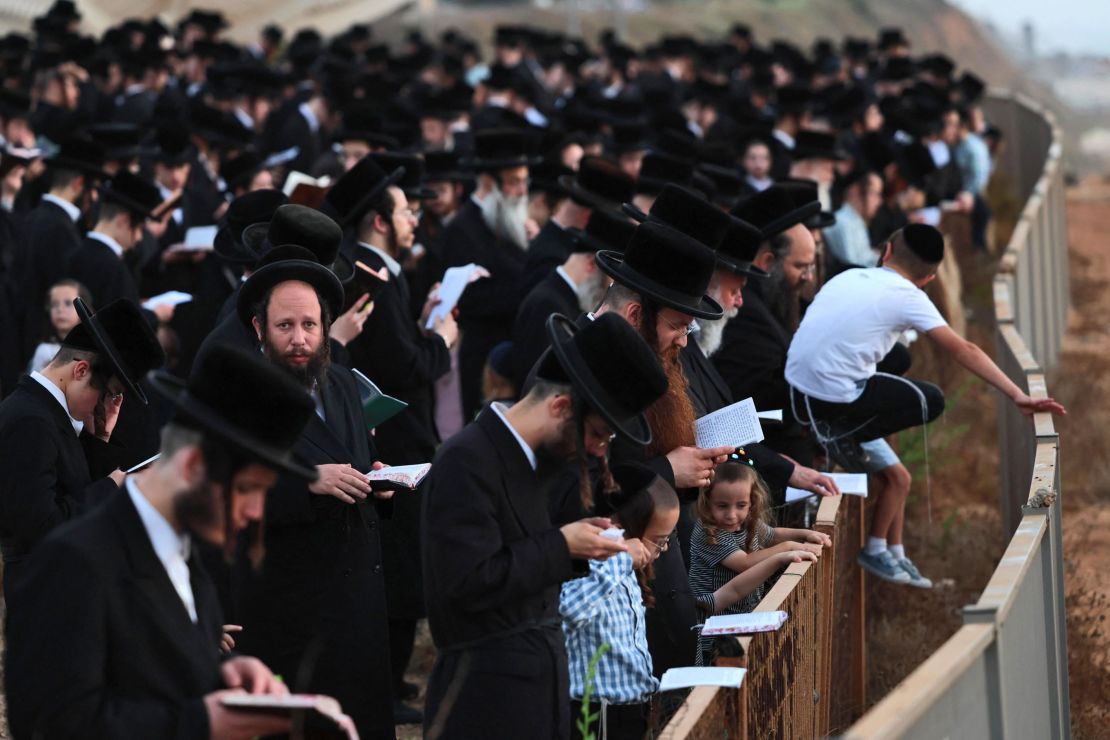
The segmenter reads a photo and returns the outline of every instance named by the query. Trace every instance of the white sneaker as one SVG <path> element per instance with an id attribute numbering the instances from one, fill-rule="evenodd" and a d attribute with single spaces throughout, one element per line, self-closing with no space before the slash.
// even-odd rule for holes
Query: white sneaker
<path id="1" fill-rule="evenodd" d="M 933 588 L 933 582 L 929 579 L 923 576 L 915 565 L 907 558 L 904 557 L 900 559 L 896 559 L 898 564 L 910 577 L 909 584 L 918 588 L 929 589 Z"/>

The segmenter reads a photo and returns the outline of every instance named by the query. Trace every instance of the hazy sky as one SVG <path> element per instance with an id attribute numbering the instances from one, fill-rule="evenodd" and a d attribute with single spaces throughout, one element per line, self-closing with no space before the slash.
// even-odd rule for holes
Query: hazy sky
<path id="1" fill-rule="evenodd" d="M 1110 55 L 1110 0 L 949 0 L 976 16 L 990 21 L 1006 35 L 1019 34 L 1021 25 L 1028 20 L 1034 24 L 1036 46 L 1041 53 L 1057 51 L 1084 52 Z"/>

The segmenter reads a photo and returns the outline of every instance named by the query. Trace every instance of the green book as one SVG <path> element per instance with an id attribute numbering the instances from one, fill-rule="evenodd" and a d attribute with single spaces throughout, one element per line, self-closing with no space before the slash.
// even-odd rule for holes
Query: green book
<path id="1" fill-rule="evenodd" d="M 363 417 L 368 429 L 373 429 L 407 408 L 408 404 L 384 393 L 366 376 L 357 369 L 351 369 L 358 382 L 361 402 L 363 410 Z"/>

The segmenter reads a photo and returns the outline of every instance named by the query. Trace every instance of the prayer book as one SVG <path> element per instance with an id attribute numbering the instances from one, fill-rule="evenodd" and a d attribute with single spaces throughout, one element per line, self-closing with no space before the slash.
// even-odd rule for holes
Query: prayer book
<path id="1" fill-rule="evenodd" d="M 764 440 L 764 436 L 752 397 L 748 398 L 706 415 L 696 420 L 696 444 L 701 449 L 726 446 L 736 448 Z"/>
<path id="2" fill-rule="evenodd" d="M 775 410 L 757 411 L 757 417 L 762 420 L 779 422 L 783 422 L 783 413 L 782 409 L 773 409 Z"/>
<path id="3" fill-rule="evenodd" d="M 414 490 L 423 480 L 431 469 L 431 463 L 388 467 L 368 472 L 367 476 L 373 490 Z"/>
<path id="4" fill-rule="evenodd" d="M 226 708 L 242 711 L 264 712 L 280 716 L 296 717 L 303 714 L 312 713 L 319 716 L 334 727 L 344 732 L 348 738 L 357 738 L 357 733 L 350 717 L 344 714 L 337 700 L 329 696 L 312 694 L 266 695 L 244 694 L 227 695 L 220 700 Z"/>
<path id="5" fill-rule="evenodd" d="M 368 429 L 373 429 L 402 411 L 409 405 L 405 402 L 383 393 L 370 379 L 357 369 L 351 369 L 358 383 L 363 412 L 363 417 Z"/>
<path id="6" fill-rule="evenodd" d="M 369 301 L 367 306 L 375 300 L 380 292 L 389 281 L 390 275 L 387 267 L 383 266 L 378 270 L 374 270 L 361 261 L 355 261 L 355 268 L 354 275 L 349 285 L 345 287 L 345 302 L 343 308 L 344 312 L 348 311 L 363 294 L 369 294 Z"/>
<path id="7" fill-rule="evenodd" d="M 286 178 L 282 191 L 289 199 L 290 203 L 316 208 L 322 205 L 325 196 L 332 183 L 331 178 L 325 175 L 319 178 L 314 178 L 304 173 L 297 171 L 292 171 Z"/>
<path id="8" fill-rule="evenodd" d="M 835 481 L 842 494 L 867 497 L 867 473 L 828 473 L 827 475 Z M 818 494 L 805 490 L 787 486 L 785 498 L 786 504 L 802 500 Z"/>
<path id="9" fill-rule="evenodd" d="M 744 634 L 776 631 L 787 621 L 787 613 L 783 611 L 773 611 L 769 612 L 755 612 L 740 614 L 734 614 L 718 615 L 709 617 L 702 626 L 701 635 L 706 636 Z"/>
<path id="10" fill-rule="evenodd" d="M 173 290 L 154 296 L 143 301 L 142 306 L 149 310 L 153 310 L 157 307 L 163 305 L 168 305 L 175 306 L 192 301 L 193 297 L 191 294 Z"/>
<path id="11" fill-rule="evenodd" d="M 670 668 L 662 675 L 659 690 L 664 691 L 701 686 L 718 686 L 739 689 L 747 669 L 732 667 L 692 667 Z"/>
<path id="12" fill-rule="evenodd" d="M 473 280 L 476 271 L 483 268 L 473 263 L 464 266 L 448 268 L 445 273 L 438 291 L 438 296 L 441 302 L 432 309 L 425 325 L 425 330 L 432 330 L 436 322 L 450 313 L 455 308 L 465 289 Z"/>

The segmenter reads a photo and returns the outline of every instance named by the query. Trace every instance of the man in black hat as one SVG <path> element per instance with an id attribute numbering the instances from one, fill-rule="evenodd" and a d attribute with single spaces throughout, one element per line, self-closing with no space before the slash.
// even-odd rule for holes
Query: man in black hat
<path id="1" fill-rule="evenodd" d="M 0 406 L 0 471 L 0 543 L 5 563 L 5 590 L 18 583 L 25 559 L 52 528 L 87 511 L 117 489 L 124 477 L 117 468 L 121 451 L 108 446 L 125 396 L 131 404 L 146 404 L 146 396 L 136 384 L 147 371 L 161 365 L 165 358 L 153 332 L 135 304 L 123 299 L 107 305 L 92 315 L 78 298 L 75 307 L 82 321 L 64 337 L 61 349 L 44 370 L 21 378 L 15 390 Z"/>
<path id="2" fill-rule="evenodd" d="M 325 92 L 325 85 L 319 84 L 314 86 L 310 94 L 286 115 L 272 115 L 269 120 L 275 128 L 271 128 L 267 137 L 269 151 L 280 152 L 292 150 L 297 152 L 288 165 L 288 171 L 309 172 L 323 151 L 327 133 L 333 126 L 333 103 Z"/>
<path id="3" fill-rule="evenodd" d="M 226 195 L 235 198 L 256 190 L 272 189 L 274 185 L 273 176 L 264 159 L 256 152 L 252 150 L 246 150 L 236 156 L 225 159 L 220 165 L 220 177 L 223 181 Z"/>
<path id="4" fill-rule="evenodd" d="M 213 241 L 213 253 L 223 264 L 229 280 L 235 287 L 225 300 L 216 317 L 217 324 L 234 312 L 238 292 L 242 281 L 248 277 L 253 266 L 262 256 L 260 252 L 261 242 L 245 243 L 243 237 L 248 227 L 260 223 L 269 223 L 277 210 L 288 202 L 288 198 L 281 191 L 274 189 L 263 189 L 242 194 L 231 202 Z"/>
<path id="5" fill-rule="evenodd" d="M 423 255 L 414 255 L 416 264 L 406 268 L 411 289 L 410 310 L 413 316 L 419 316 L 422 311 L 425 298 L 444 273 L 443 240 L 444 231 L 462 206 L 467 188 L 473 184 L 474 176 L 462 170 L 457 152 L 445 151 L 425 152 L 425 168 L 424 185 L 436 195 L 433 199 L 424 200 L 423 213 L 417 228 L 415 243 L 423 247 Z"/>
<path id="6" fill-rule="evenodd" d="M 614 434 L 640 445 L 650 440 L 650 430 L 641 412 L 665 391 L 666 380 L 651 351 L 631 327 L 617 316 L 602 317 L 578 331 L 568 319 L 555 315 L 546 327 L 553 347 L 538 371 L 539 382 L 511 409 L 495 403 L 439 450 L 426 483 L 423 516 L 426 533 L 423 564 L 430 625 L 438 654 L 429 685 L 424 730 L 429 738 L 513 737 L 562 738 L 569 737 L 569 689 L 565 648 L 557 612 L 559 584 L 581 571 L 583 559 L 604 559 L 626 547 L 599 535 L 610 522 L 591 518 L 554 528 L 549 519 L 545 491 L 569 460 L 603 456 Z"/>
<path id="7" fill-rule="evenodd" d="M 175 410 L 175 417 L 162 433 L 160 458 L 147 469 L 126 479 L 125 489 L 84 518 L 50 536 L 33 554 L 7 608 L 6 690 L 12 731 L 19 737 L 206 737 L 259 736 L 290 731 L 290 720 L 262 713 L 237 711 L 222 703 L 235 693 L 286 694 L 289 689 L 256 657 L 235 656 L 218 663 L 223 620 L 214 585 L 196 554 L 196 538 L 230 550 L 236 532 L 262 519 L 265 494 L 278 472 L 311 478 L 315 472 L 291 460 L 287 450 L 313 414 L 311 401 L 297 385 L 256 355 L 221 347 L 210 358 L 187 389 L 164 373 L 152 377 L 151 384 Z"/>
<path id="8" fill-rule="evenodd" d="M 239 643 L 244 652 L 257 655 L 285 677 L 292 690 L 334 695 L 352 715 L 362 738 L 393 738 L 387 606 L 378 535 L 379 522 L 366 472 L 378 468 L 363 417 L 357 382 L 349 370 L 330 362 L 328 334 L 332 320 L 343 308 L 343 290 L 338 278 L 307 249 L 296 246 L 274 246 L 243 286 L 237 302 L 237 318 L 254 332 L 265 357 L 310 393 L 317 409 L 293 448 L 299 457 L 315 467 L 319 478 L 308 486 L 302 477 L 281 475 L 268 501 L 264 545 L 267 558 L 261 570 L 240 584 L 243 634 Z"/>

